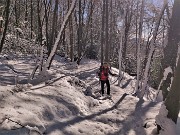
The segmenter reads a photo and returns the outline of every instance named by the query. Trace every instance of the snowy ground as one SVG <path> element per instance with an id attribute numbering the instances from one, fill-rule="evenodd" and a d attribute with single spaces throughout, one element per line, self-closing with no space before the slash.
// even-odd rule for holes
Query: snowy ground
<path id="1" fill-rule="evenodd" d="M 145 101 L 143 102 L 134 97 L 130 94 L 133 90 L 135 82 L 134 78 L 124 73 L 125 78 L 122 80 L 121 88 L 117 86 L 116 77 L 111 77 L 110 79 L 112 84 L 111 87 L 112 100 L 108 99 L 99 99 L 100 84 L 96 75 L 96 72 L 99 66 L 99 62 L 91 60 L 83 60 L 81 65 L 78 66 L 73 63 L 64 62 L 64 58 L 56 57 L 53 63 L 52 69 L 49 71 L 51 80 L 39 81 L 46 78 L 36 78 L 29 82 L 33 85 L 26 85 L 28 78 L 28 76 L 32 71 L 35 65 L 35 61 L 30 56 L 26 57 L 22 56 L 12 60 L 7 60 L 1 57 L 0 70 L 0 135 L 36 135 L 40 134 L 55 135 L 154 135 L 155 123 L 155 116 L 158 114 L 161 103 L 150 101 L 150 100 L 154 95 L 154 91 L 152 88 L 150 96 L 146 96 L 149 101 Z M 15 86 L 15 79 L 18 74 L 18 85 Z M 113 68 L 114 74 L 119 72 Z M 14 72 L 12 69 L 14 66 Z"/>

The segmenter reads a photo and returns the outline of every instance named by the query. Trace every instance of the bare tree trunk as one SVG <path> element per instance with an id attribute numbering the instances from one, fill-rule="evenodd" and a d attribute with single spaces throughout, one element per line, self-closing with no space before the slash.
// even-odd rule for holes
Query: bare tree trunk
<path id="1" fill-rule="evenodd" d="M 123 49 L 122 56 L 124 59 L 125 61 L 127 48 L 128 37 L 131 24 L 132 16 L 132 9 L 133 1 L 131 1 L 131 5 L 129 9 L 129 5 L 126 5 L 125 21 L 125 29 L 124 36 Z"/>
<path id="2" fill-rule="evenodd" d="M 29 0 L 25 0 L 25 21 L 29 20 L 28 19 L 28 2 L 27 1 Z M 26 27 L 27 27 L 27 26 L 26 25 Z"/>
<path id="3" fill-rule="evenodd" d="M 111 46 L 111 50 L 110 48 L 111 53 L 110 51 L 111 57 L 112 62 L 116 56 L 114 55 L 116 55 L 115 51 L 116 53 L 116 45 L 114 41 L 115 41 L 116 37 L 115 38 L 116 35 L 115 30 L 116 32 L 116 27 L 117 23 L 116 25 L 117 19 L 117 14 L 116 16 L 115 12 L 112 11 L 113 15 L 112 16 L 113 23 L 112 21 L 112 32 L 110 42 L 111 44 L 112 42 Z M 114 2 L 114 7 L 112 5 L 112 8 L 115 8 L 117 10 L 118 10 L 117 6 L 118 8 L 117 4 L 117 0 Z"/>
<path id="4" fill-rule="evenodd" d="M 79 20 L 78 33 L 78 58 L 77 63 L 79 66 L 81 58 L 82 54 L 82 7 L 81 0 L 79 0 Z"/>
<path id="5" fill-rule="evenodd" d="M 119 50 L 118 54 L 119 53 L 118 59 L 119 61 L 119 75 L 118 86 L 120 86 L 120 83 L 123 76 L 122 75 L 122 67 L 121 69 L 122 65 L 122 52 L 123 40 L 124 32 L 124 28 L 122 28 L 122 32 L 120 34 L 120 39 Z M 123 25 L 124 27 L 124 22 Z"/>
<path id="6" fill-rule="evenodd" d="M 52 29 L 50 41 L 49 43 L 48 56 L 50 55 L 51 49 L 54 42 L 55 36 L 55 30 L 57 27 L 56 23 L 57 25 L 56 21 L 57 23 L 57 19 L 58 5 L 58 0 L 55 1 L 55 6 L 53 16 Z"/>
<path id="7" fill-rule="evenodd" d="M 113 46 L 112 40 L 113 34 L 113 26 L 114 28 L 113 23 L 113 16 L 114 18 L 113 11 L 113 1 L 111 0 L 110 3 L 110 26 L 109 39 L 109 47 L 110 45 L 109 52 L 109 59 L 111 62 L 112 57 L 113 49 L 112 45 Z"/>
<path id="8" fill-rule="evenodd" d="M 136 14 L 136 20 L 135 24 L 136 28 L 136 54 L 138 50 L 138 20 L 139 6 L 139 2 L 138 0 L 136 7 L 136 11 L 137 9 Z M 137 55 L 136 58 L 137 60 Z"/>
<path id="9" fill-rule="evenodd" d="M 90 7 L 88 8 L 89 10 L 88 11 L 88 15 L 87 13 L 88 17 L 86 23 L 86 27 L 85 27 L 84 32 L 85 34 L 83 39 L 82 37 L 82 44 L 86 45 L 87 43 L 89 31 L 89 28 L 91 28 L 92 24 L 91 25 L 93 11 L 94 9 L 94 1 L 93 0 L 89 2 Z M 85 45 L 83 49 L 83 50 L 87 51 L 85 49 Z M 91 33 L 91 30 L 90 31 Z"/>
<path id="10" fill-rule="evenodd" d="M 124 38 L 123 49 L 122 56 L 124 59 L 125 61 L 126 56 L 127 42 L 128 38 L 128 34 L 130 26 L 130 24 L 128 22 L 128 12 L 130 11 L 126 12 L 125 21 L 125 29 Z M 128 10 L 129 10 L 129 9 L 128 8 Z"/>
<path id="11" fill-rule="evenodd" d="M 150 38 L 151 38 L 153 32 L 153 25 L 154 25 L 154 23 L 152 24 L 152 27 L 148 37 L 148 39 L 146 44 L 146 50 L 145 50 L 145 59 L 144 60 L 142 69 L 145 69 L 145 67 L 148 59 L 148 53 L 150 48 Z M 154 21 L 153 21 L 154 22 Z"/>
<path id="12" fill-rule="evenodd" d="M 103 64 L 104 58 L 104 24 L 105 18 L 104 20 L 105 16 L 105 0 L 103 0 L 103 4 L 102 15 L 102 22 L 101 35 L 101 64 Z"/>
<path id="13" fill-rule="evenodd" d="M 124 13 L 122 14 L 123 16 L 122 20 L 123 18 L 122 27 L 119 32 L 120 36 L 120 42 L 119 46 L 118 55 L 119 69 L 119 73 L 118 86 L 120 86 L 120 83 L 123 77 L 122 70 L 122 56 L 123 46 L 123 42 L 125 30 L 125 18 L 126 14 Z"/>
<path id="14" fill-rule="evenodd" d="M 48 34 L 49 36 L 48 31 L 48 7 L 47 0 L 42 1 L 44 2 L 45 16 L 45 21 L 46 31 L 45 29 L 46 33 L 46 42 L 47 50 L 49 50 L 49 38 Z"/>
<path id="15" fill-rule="evenodd" d="M 10 6 L 10 0 L 7 0 L 5 11 L 6 12 L 5 21 L 5 26 L 3 34 L 1 41 L 0 48 L 0 54 L 2 51 L 3 46 L 5 39 L 6 33 L 9 21 L 9 17 L 10 9 L 9 10 Z"/>
<path id="16" fill-rule="evenodd" d="M 15 12 L 15 17 L 16 25 L 18 28 L 19 22 L 19 17 L 18 6 L 20 6 L 17 2 L 17 0 L 15 0 L 15 4 L 14 8 Z"/>
<path id="17" fill-rule="evenodd" d="M 109 19 L 108 15 L 109 17 L 108 10 L 108 0 L 106 0 L 106 9 L 105 7 L 106 14 L 106 18 L 105 16 L 106 22 L 105 35 L 105 48 L 106 46 L 105 51 L 105 61 L 108 62 L 109 62 L 109 20 L 107 19 Z"/>
<path id="18" fill-rule="evenodd" d="M 38 40 L 40 44 L 41 46 L 42 44 L 42 28 L 41 17 L 40 12 L 41 14 L 40 5 L 40 0 L 38 0 L 37 3 L 38 19 Z"/>
<path id="19" fill-rule="evenodd" d="M 66 46 L 66 40 L 65 42 L 66 36 L 66 30 L 65 32 L 64 30 L 63 35 L 61 40 L 63 41 L 61 41 L 63 46 L 64 46 L 67 56 L 68 56 L 69 52 L 69 48 L 67 44 Z M 63 1 L 63 6 L 62 11 L 63 9 L 62 14 L 62 18 L 64 21 L 66 7 L 65 6 L 65 1 Z"/>
<path id="20" fill-rule="evenodd" d="M 141 11 L 140 17 L 139 28 L 138 44 L 137 53 L 137 79 L 135 88 L 135 92 L 137 92 L 139 90 L 139 86 L 140 74 L 141 60 L 140 54 L 140 50 L 142 43 L 142 37 L 143 25 L 144 11 L 144 0 L 142 0 Z"/>
<path id="21" fill-rule="evenodd" d="M 90 9 L 90 37 L 91 41 L 90 39 L 91 43 L 91 46 L 93 46 L 93 19 L 92 15 L 93 9 L 93 1 L 91 0 L 90 5 L 91 6 Z"/>
<path id="22" fill-rule="evenodd" d="M 31 1 L 31 40 L 32 38 L 33 26 L 33 4 L 32 0 Z"/>
<path id="23" fill-rule="evenodd" d="M 74 51 L 73 38 L 73 27 L 72 18 L 72 14 L 69 19 L 69 30 L 70 34 L 69 32 L 70 36 L 70 55 L 71 63 L 73 61 L 74 57 Z M 71 2 L 70 1 L 72 0 L 68 0 L 68 10 L 70 8 L 70 4 Z"/>

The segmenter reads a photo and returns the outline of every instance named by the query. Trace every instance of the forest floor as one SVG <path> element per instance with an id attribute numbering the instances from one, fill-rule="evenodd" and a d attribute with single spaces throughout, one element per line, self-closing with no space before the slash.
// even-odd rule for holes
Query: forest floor
<path id="1" fill-rule="evenodd" d="M 89 60 L 83 60 L 79 66 L 74 63 L 66 62 L 64 58 L 56 56 L 52 64 L 50 71 L 39 77 L 37 72 L 33 80 L 29 80 L 30 84 L 27 84 L 29 74 L 31 74 L 36 64 L 36 62 L 33 57 L 21 55 L 12 58 L 1 56 L 0 73 L 0 135 L 36 135 L 40 134 L 55 135 L 151 135 L 156 134 L 155 131 L 156 127 L 155 118 L 159 111 L 162 102 L 153 102 L 152 100 L 155 95 L 155 90 L 151 88 L 149 93 L 145 97 L 145 101 L 139 101 L 139 99 L 131 95 L 134 89 L 135 83 L 135 79 L 124 72 L 124 77 L 121 83 L 121 87 L 117 86 L 117 77 L 110 77 L 111 87 L 111 99 L 107 98 L 99 98 L 100 85 L 96 73 L 100 65 L 99 61 Z M 118 70 L 112 67 L 112 72 L 117 74 Z"/>

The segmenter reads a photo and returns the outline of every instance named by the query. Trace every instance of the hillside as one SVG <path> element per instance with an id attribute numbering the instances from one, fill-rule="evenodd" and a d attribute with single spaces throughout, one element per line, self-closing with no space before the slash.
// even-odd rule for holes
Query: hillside
<path id="1" fill-rule="evenodd" d="M 133 91 L 135 80 L 134 78 L 125 73 L 120 87 L 117 86 L 117 77 L 111 77 L 111 91 L 112 99 L 103 99 L 99 98 L 100 94 L 98 92 L 100 89 L 100 85 L 96 73 L 99 67 L 99 62 L 91 60 L 83 60 L 81 65 L 78 66 L 74 63 L 65 62 L 65 59 L 57 56 L 53 62 L 52 67 L 45 78 L 35 78 L 29 82 L 32 84 L 27 84 L 28 76 L 32 71 L 35 66 L 35 61 L 29 56 L 19 56 L 15 58 L 7 60 L 5 57 L 1 56 L 0 77 L 1 82 L 0 91 L 0 135 L 34 135 L 38 134 L 57 135 L 148 135 L 155 134 L 155 117 L 158 113 L 162 102 L 152 102 L 151 99 L 155 93 L 154 89 L 149 90 L 153 93 L 146 96 L 146 100 L 144 102 L 131 95 Z M 15 76 L 18 76 L 18 83 L 15 87 Z M 113 73 L 118 73 L 118 69 L 112 68 Z"/>

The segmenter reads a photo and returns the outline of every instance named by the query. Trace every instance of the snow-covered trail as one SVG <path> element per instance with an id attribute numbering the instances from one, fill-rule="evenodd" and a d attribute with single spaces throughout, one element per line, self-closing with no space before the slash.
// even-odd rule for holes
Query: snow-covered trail
<path id="1" fill-rule="evenodd" d="M 125 78 L 122 82 L 122 87 L 117 87 L 116 84 L 111 85 L 111 90 L 112 100 L 107 99 L 103 100 L 100 100 L 95 97 L 87 96 L 86 93 L 86 88 L 90 85 L 92 92 L 100 89 L 100 85 L 96 76 L 96 72 L 99 67 L 99 62 L 91 60 L 83 60 L 81 65 L 78 66 L 73 63 L 71 64 L 64 62 L 64 58 L 56 57 L 53 63 L 51 71 L 50 71 L 52 79 L 42 83 L 38 83 L 30 88 L 23 86 L 23 91 L 17 92 L 13 91 L 14 86 L 13 82 L 9 84 L 5 82 L 1 82 L 0 93 L 0 135 L 34 135 L 35 131 L 37 133 L 33 127 L 37 126 L 39 133 L 43 132 L 48 135 L 122 135 L 151 135 L 152 131 L 155 127 L 154 122 L 154 117 L 158 114 L 160 103 L 154 103 L 149 101 L 141 102 L 136 98 L 124 92 L 131 93 L 135 83 L 133 78 L 125 73 Z M 14 61 L 8 61 L 8 64 L 13 64 L 16 70 L 27 73 L 31 73 L 35 62 L 28 60 L 25 58 Z M 26 76 L 21 76 L 21 82 L 25 82 Z M 113 68 L 113 72 L 117 72 L 117 70 Z M 8 72 L 8 75 L 12 75 L 12 72 Z M 28 124 L 32 129 L 26 127 Z M 116 79 L 115 77 L 110 79 Z"/>

